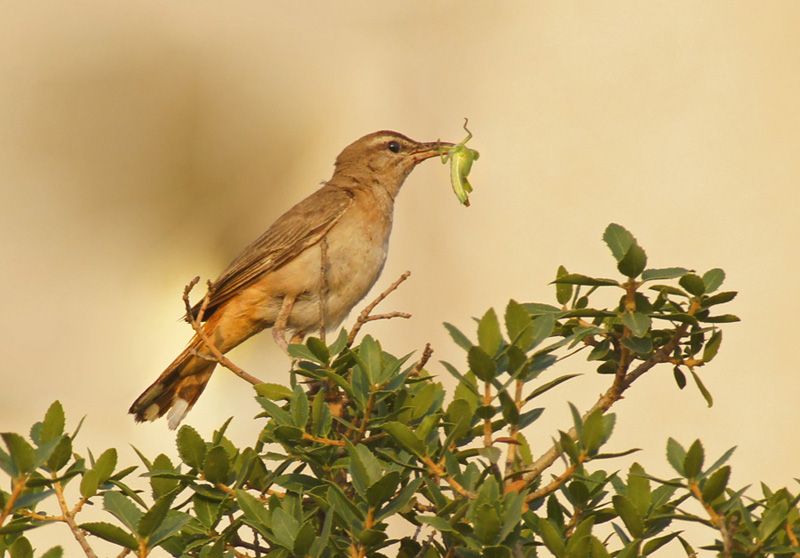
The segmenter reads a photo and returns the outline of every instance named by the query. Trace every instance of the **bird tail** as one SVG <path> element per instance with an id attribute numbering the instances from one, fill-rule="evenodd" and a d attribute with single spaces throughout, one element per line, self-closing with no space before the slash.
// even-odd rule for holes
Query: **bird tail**
<path id="1" fill-rule="evenodd" d="M 206 386 L 217 363 L 198 356 L 203 343 L 199 338 L 195 337 L 189 345 L 143 393 L 134 401 L 129 410 L 137 422 L 156 420 L 168 412 L 168 424 L 170 429 L 176 429 L 180 423 L 199 398 Z"/>

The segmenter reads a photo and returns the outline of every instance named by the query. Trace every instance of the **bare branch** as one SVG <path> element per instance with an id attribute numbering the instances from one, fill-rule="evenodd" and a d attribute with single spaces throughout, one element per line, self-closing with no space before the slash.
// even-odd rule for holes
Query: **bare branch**
<path id="1" fill-rule="evenodd" d="M 186 285 L 183 295 L 183 299 L 186 311 L 185 319 L 192 327 L 198 337 L 204 344 L 211 354 L 210 356 L 197 354 L 203 358 L 215 361 L 249 383 L 255 385 L 262 383 L 261 380 L 251 375 L 238 366 L 225 356 L 213 343 L 208 337 L 202 323 L 203 318 L 208 306 L 210 298 L 213 292 L 213 285 L 211 281 L 208 282 L 208 290 L 203 300 L 196 316 L 193 316 L 192 307 L 189 297 L 191 291 L 199 281 L 199 277 L 196 277 Z"/>
<path id="2" fill-rule="evenodd" d="M 348 337 L 347 347 L 351 346 L 360 330 L 367 322 L 383 319 L 389 319 L 397 317 L 406 318 L 411 318 L 410 314 L 402 312 L 392 312 L 384 314 L 380 314 L 372 316 L 371 313 L 377 305 L 385 299 L 390 294 L 397 289 L 399 285 L 409 278 L 411 271 L 406 271 L 394 282 L 375 299 L 366 306 L 359 315 Z"/>

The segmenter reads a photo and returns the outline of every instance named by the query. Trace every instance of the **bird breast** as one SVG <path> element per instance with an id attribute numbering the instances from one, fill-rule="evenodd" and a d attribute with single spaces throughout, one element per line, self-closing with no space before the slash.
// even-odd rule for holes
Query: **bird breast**
<path id="1" fill-rule="evenodd" d="M 392 224 L 393 201 L 384 190 L 376 189 L 355 190 L 353 202 L 321 242 L 306 250 L 284 268 L 303 268 L 288 271 L 296 277 L 303 276 L 307 280 L 298 282 L 303 285 L 287 324 L 290 329 L 312 333 L 320 327 L 320 293 L 324 290 L 323 297 L 325 301 L 324 324 L 326 329 L 333 329 L 343 321 L 355 305 L 368 293 L 382 272 L 386 259 Z"/>

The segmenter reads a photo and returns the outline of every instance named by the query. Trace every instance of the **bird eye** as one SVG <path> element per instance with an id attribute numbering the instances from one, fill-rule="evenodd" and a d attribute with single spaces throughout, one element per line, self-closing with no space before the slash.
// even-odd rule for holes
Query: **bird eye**
<path id="1" fill-rule="evenodd" d="M 391 141 L 387 144 L 387 148 L 394 153 L 399 153 L 400 149 L 400 144 L 396 141 Z"/>

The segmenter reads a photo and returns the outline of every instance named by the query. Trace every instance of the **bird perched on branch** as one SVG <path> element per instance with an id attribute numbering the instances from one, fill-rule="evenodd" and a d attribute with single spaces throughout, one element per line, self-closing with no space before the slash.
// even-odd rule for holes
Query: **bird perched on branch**
<path id="1" fill-rule="evenodd" d="M 375 283 L 384 266 L 392 224 L 394 201 L 406 178 L 419 162 L 439 155 L 454 144 L 442 142 L 420 143 L 394 131 L 380 131 L 362 137 L 346 147 L 336 159 L 333 177 L 318 190 L 290 209 L 235 259 L 211 286 L 204 314 L 203 335 L 223 354 L 265 328 L 271 328 L 275 342 L 286 351 L 288 333 L 297 341 L 308 333 L 338 326 Z M 196 334 L 188 346 L 136 400 L 129 409 L 137 421 L 154 420 L 168 412 L 169 427 L 175 429 L 201 395 L 217 363 L 202 338 Z"/>

